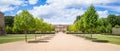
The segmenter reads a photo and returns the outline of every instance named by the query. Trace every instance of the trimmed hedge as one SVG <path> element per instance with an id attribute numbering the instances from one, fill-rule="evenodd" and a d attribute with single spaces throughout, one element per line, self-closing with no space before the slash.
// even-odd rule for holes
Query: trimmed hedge
<path id="1" fill-rule="evenodd" d="M 104 40 L 92 39 L 93 42 L 101 42 L 105 43 L 110 42 L 108 40 Z"/>

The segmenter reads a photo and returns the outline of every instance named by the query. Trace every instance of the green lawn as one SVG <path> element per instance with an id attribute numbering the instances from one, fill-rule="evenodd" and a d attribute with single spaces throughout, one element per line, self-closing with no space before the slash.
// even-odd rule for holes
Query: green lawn
<path id="1" fill-rule="evenodd" d="M 5 43 L 18 41 L 23 40 L 25 40 L 25 35 L 23 34 L 8 34 L 5 36 L 0 36 L 0 44 Z M 27 34 L 28 39 L 30 39 L 35 38 L 35 34 Z M 36 37 L 41 36 L 46 35 L 44 34 L 36 34 L 38 36 Z"/>
<path id="2" fill-rule="evenodd" d="M 120 36 L 116 35 L 107 35 L 97 34 L 93 34 L 93 39 L 96 40 L 107 40 L 108 42 L 109 43 L 116 44 L 120 45 Z M 90 34 L 74 34 L 77 36 L 81 37 L 85 37 L 90 38 Z"/>

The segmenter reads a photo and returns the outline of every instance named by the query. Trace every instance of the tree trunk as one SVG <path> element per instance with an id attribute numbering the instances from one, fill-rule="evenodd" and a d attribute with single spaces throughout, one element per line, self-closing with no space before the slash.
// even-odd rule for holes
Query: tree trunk
<path id="1" fill-rule="evenodd" d="M 27 31 L 25 31 L 25 42 L 27 42 Z"/>
<path id="2" fill-rule="evenodd" d="M 91 40 L 92 38 L 92 33 L 91 35 Z"/>
<path id="3" fill-rule="evenodd" d="M 35 33 L 35 41 L 37 36 Z"/>

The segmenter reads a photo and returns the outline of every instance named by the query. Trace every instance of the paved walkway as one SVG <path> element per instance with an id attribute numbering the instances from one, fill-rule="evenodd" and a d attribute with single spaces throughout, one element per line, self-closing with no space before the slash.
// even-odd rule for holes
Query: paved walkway
<path id="1" fill-rule="evenodd" d="M 117 45 L 105 43 L 100 43 L 92 42 L 88 40 L 86 40 L 82 38 L 70 35 L 65 34 L 60 32 L 61 33 L 57 33 L 51 40 L 47 40 L 50 42 L 46 42 L 34 43 L 26 43 L 23 41 L 8 43 L 4 44 L 0 44 L 0 51 L 120 51 L 120 45 Z"/>

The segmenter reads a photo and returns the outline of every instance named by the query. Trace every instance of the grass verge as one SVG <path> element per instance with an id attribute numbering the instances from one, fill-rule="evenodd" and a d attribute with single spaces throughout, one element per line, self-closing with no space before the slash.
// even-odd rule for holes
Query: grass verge
<path id="1" fill-rule="evenodd" d="M 0 44 L 11 42 L 20 41 L 21 40 L 25 40 L 25 35 L 23 34 L 8 34 L 5 36 L 0 36 Z M 35 38 L 35 34 L 27 34 L 27 38 L 30 39 Z M 44 34 L 36 34 L 38 36 L 36 37 L 41 36 L 46 35 Z"/>
<path id="2" fill-rule="evenodd" d="M 111 35 L 107 34 L 109 35 L 97 34 L 93 34 L 92 37 L 93 35 L 92 39 L 90 38 L 90 34 L 75 34 L 76 36 L 83 37 L 87 39 L 89 39 L 93 41 L 96 42 L 106 42 L 114 44 L 116 44 L 120 45 L 120 36 L 116 35 Z"/>

